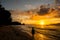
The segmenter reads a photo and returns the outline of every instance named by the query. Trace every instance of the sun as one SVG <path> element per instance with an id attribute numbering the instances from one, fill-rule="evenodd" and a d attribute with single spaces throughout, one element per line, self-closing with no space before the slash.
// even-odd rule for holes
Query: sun
<path id="1" fill-rule="evenodd" d="M 45 23 L 42 19 L 39 23 L 41 25 L 45 25 Z"/>

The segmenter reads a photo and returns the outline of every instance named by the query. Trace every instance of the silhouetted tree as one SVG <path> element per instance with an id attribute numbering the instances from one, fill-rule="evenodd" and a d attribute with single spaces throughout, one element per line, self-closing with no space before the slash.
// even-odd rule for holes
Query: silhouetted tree
<path id="1" fill-rule="evenodd" d="M 0 25 L 10 24 L 12 21 L 11 17 L 11 13 L 9 11 L 5 10 L 6 9 L 1 6 L 3 5 L 0 5 Z"/>
<path id="2" fill-rule="evenodd" d="M 6 9 L 1 6 L 3 5 L 0 5 L 0 25 L 21 25 L 21 23 L 17 22 L 12 22 L 11 14 L 8 10 L 4 10 Z"/>

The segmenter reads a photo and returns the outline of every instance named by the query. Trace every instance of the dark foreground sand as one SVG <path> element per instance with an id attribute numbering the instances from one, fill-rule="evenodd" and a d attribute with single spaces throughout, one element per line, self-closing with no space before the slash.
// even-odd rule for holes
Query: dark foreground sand
<path id="1" fill-rule="evenodd" d="M 20 31 L 19 31 L 13 27 L 11 26 L 0 26 L 0 40 L 31 40 L 31 36 L 28 34 L 24 32 Z"/>

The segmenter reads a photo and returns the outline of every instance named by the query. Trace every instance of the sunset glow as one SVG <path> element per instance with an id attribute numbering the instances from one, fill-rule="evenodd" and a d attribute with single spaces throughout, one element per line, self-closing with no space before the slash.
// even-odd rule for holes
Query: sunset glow
<path id="1" fill-rule="evenodd" d="M 23 21 L 23 23 L 27 24 L 31 24 L 42 25 L 47 25 L 60 23 L 60 18 L 46 18 L 46 19 L 34 20 L 30 19 L 30 20 Z"/>
<path id="2" fill-rule="evenodd" d="M 41 25 L 45 25 L 45 23 L 42 19 L 39 24 Z"/>

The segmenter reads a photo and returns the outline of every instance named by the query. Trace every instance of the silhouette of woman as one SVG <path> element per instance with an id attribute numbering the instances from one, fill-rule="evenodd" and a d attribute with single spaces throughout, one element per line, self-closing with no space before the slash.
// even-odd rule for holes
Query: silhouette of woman
<path id="1" fill-rule="evenodd" d="M 34 27 L 32 27 L 32 40 L 34 40 L 34 37 L 35 31 Z"/>

